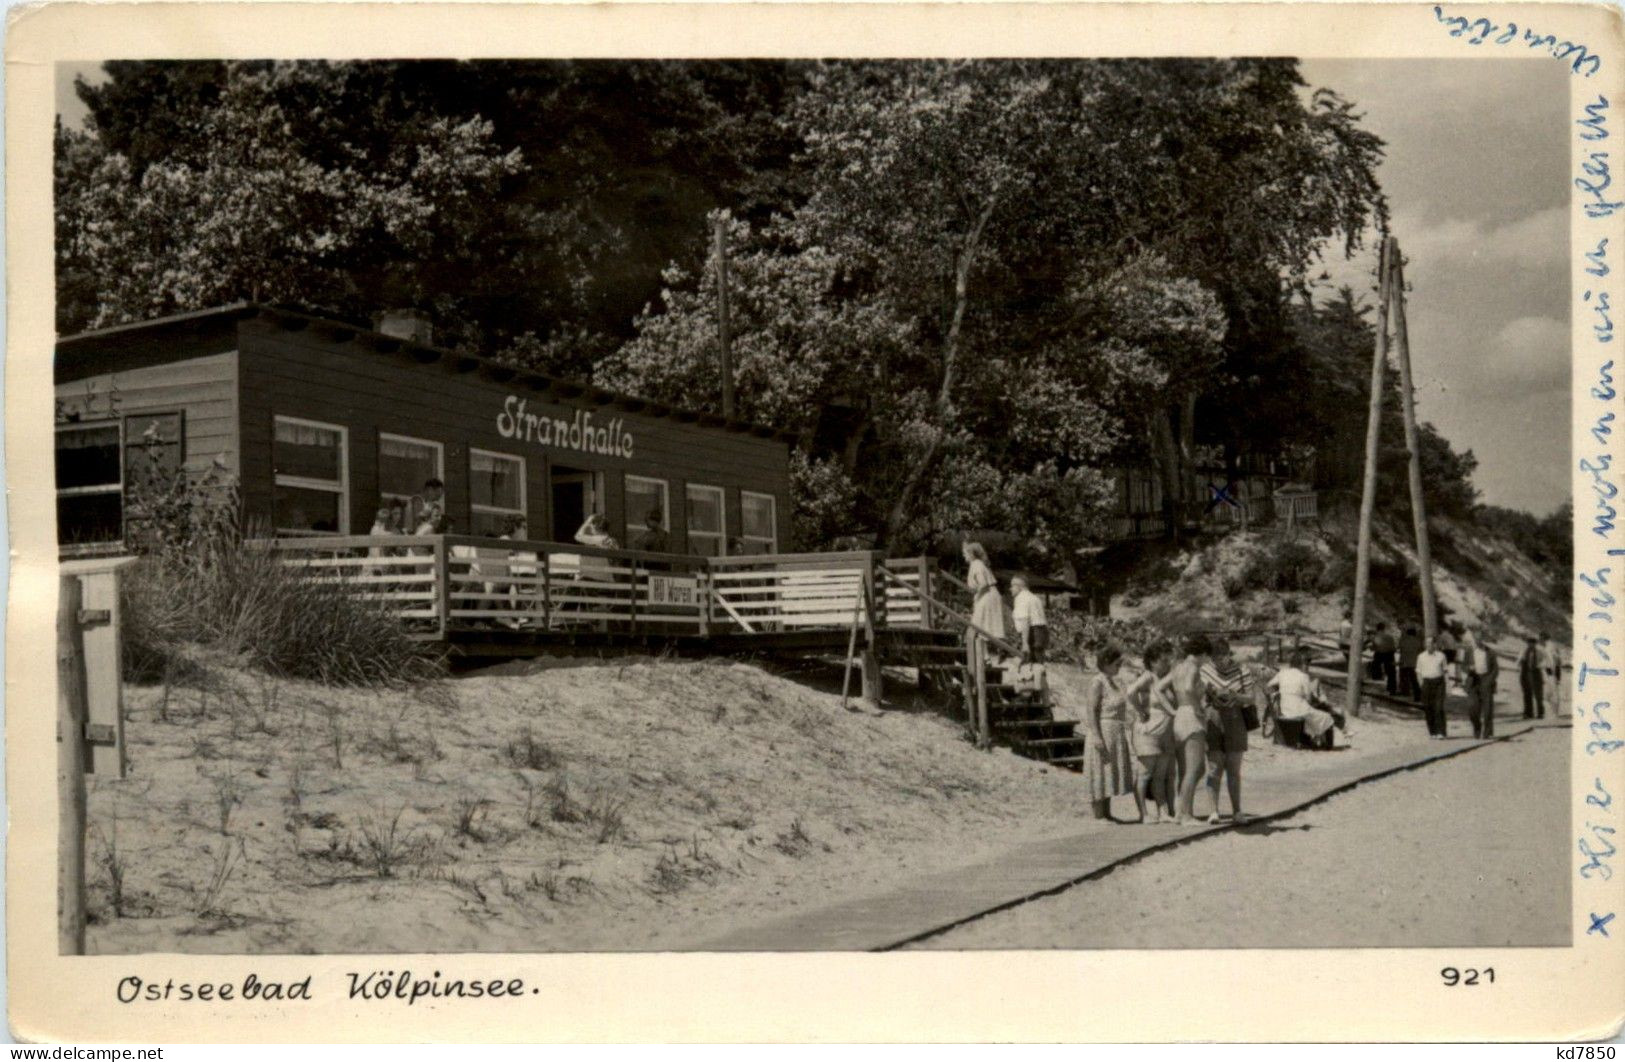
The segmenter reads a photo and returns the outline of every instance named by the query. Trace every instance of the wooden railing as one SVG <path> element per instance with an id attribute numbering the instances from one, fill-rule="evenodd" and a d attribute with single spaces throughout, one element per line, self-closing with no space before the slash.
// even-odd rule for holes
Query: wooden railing
<path id="1" fill-rule="evenodd" d="M 925 557 L 889 559 L 877 551 L 753 555 L 719 558 L 471 536 L 317 536 L 271 539 L 264 542 L 312 579 L 342 583 L 359 596 L 396 613 L 412 631 L 426 638 L 445 638 L 448 631 L 478 628 L 687 634 L 784 633 L 816 629 L 846 629 L 861 621 L 865 629 L 972 629 L 993 647 L 1014 654 L 1011 644 L 975 627 L 969 616 L 971 595 L 963 582 Z"/>
<path id="2" fill-rule="evenodd" d="M 410 628 L 425 637 L 444 638 L 449 630 L 481 627 L 559 631 L 586 630 L 625 633 L 704 634 L 710 629 L 707 558 L 686 555 L 605 549 L 560 543 L 450 535 L 446 536 L 325 536 L 275 540 L 270 545 L 312 578 L 343 582 L 358 594 L 397 613 Z"/>
<path id="3" fill-rule="evenodd" d="M 715 606 L 712 614 L 715 629 L 749 633 L 782 632 L 820 628 L 845 628 L 852 623 L 853 614 L 863 609 L 865 587 L 873 594 L 881 554 L 873 551 L 755 555 L 707 559 L 709 594 Z M 885 599 L 875 598 L 871 613 L 871 621 L 882 626 L 888 622 Z"/>
<path id="4" fill-rule="evenodd" d="M 302 536 L 269 542 L 288 564 L 303 571 L 309 580 L 344 584 L 354 595 L 397 614 L 413 633 L 429 637 L 443 637 L 448 619 L 443 604 L 445 546 L 442 536 Z"/>

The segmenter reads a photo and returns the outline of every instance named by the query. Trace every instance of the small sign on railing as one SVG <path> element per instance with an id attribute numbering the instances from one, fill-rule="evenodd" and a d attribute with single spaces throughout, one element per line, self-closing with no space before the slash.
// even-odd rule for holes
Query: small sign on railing
<path id="1" fill-rule="evenodd" d="M 691 577 L 648 574 L 645 602 L 651 605 L 666 605 L 695 606 L 698 601 L 698 579 Z"/>

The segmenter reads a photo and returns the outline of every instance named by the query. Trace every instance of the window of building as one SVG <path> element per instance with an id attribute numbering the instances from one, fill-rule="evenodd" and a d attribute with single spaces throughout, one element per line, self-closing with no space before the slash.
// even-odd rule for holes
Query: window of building
<path id="1" fill-rule="evenodd" d="M 162 530 L 152 526 L 150 515 L 152 503 L 172 494 L 178 479 L 183 476 L 184 450 L 184 425 L 182 413 L 135 414 L 124 417 L 124 537 L 127 545 L 141 550 L 146 536 Z"/>
<path id="2" fill-rule="evenodd" d="M 470 449 L 471 534 L 499 537 L 507 533 L 510 521 L 516 517 L 522 520 L 526 519 L 525 461 L 520 457 Z"/>
<path id="3" fill-rule="evenodd" d="M 668 485 L 666 480 L 630 475 L 625 476 L 625 513 L 627 541 L 632 548 L 657 552 L 670 551 L 670 514 Z M 657 516 L 657 530 L 651 529 L 649 522 L 651 515 Z"/>
<path id="4" fill-rule="evenodd" d="M 687 509 L 687 529 L 690 553 L 713 557 L 726 555 L 726 532 L 723 490 L 719 487 L 691 484 L 686 487 Z"/>
<path id="5" fill-rule="evenodd" d="M 380 433 L 379 438 L 378 478 L 379 486 L 379 506 L 397 500 L 411 506 L 414 498 L 421 500 L 425 483 L 430 479 L 444 479 L 443 448 L 439 443 L 402 436 Z M 420 513 L 412 509 L 405 515 L 408 528 L 415 528 Z"/>
<path id="6" fill-rule="evenodd" d="M 153 486 L 164 487 L 173 483 L 184 464 L 184 438 L 183 413 L 130 414 L 124 418 L 124 462 L 126 483 L 134 487 L 150 481 Z"/>
<path id="7" fill-rule="evenodd" d="M 741 491 L 742 540 L 744 552 L 748 554 L 777 553 L 776 518 L 776 499 L 772 495 L 746 491 Z"/>
<path id="8" fill-rule="evenodd" d="M 349 533 L 347 433 L 343 427 L 278 415 L 274 421 L 273 458 L 274 480 L 273 503 L 273 525 L 278 534 Z"/>
<path id="9" fill-rule="evenodd" d="M 55 468 L 59 543 L 64 544 L 118 542 L 123 536 L 123 469 L 121 424 L 116 421 L 98 423 L 58 425 L 56 432 Z"/>

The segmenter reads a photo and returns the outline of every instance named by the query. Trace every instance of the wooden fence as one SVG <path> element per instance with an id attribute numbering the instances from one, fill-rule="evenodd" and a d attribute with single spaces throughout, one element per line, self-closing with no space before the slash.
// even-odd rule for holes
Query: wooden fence
<path id="1" fill-rule="evenodd" d="M 395 612 L 417 635 L 442 640 L 452 631 L 504 627 L 516 630 L 683 634 L 774 633 L 850 627 L 856 614 L 867 609 L 866 622 L 882 627 L 930 627 L 929 595 L 939 574 L 926 558 L 888 560 L 875 551 L 758 555 L 718 558 L 456 535 L 437 536 L 301 536 L 268 543 L 309 578 L 345 584 L 360 596 Z M 883 565 L 891 576 L 882 589 L 877 567 Z"/>

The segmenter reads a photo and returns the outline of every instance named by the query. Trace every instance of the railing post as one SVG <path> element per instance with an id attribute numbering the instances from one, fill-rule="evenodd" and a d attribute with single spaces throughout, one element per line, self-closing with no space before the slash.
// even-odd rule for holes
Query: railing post
<path id="1" fill-rule="evenodd" d="M 636 634 L 637 610 L 639 598 L 639 570 L 636 558 L 630 558 L 631 572 L 631 597 L 629 617 L 629 633 Z"/>
<path id="2" fill-rule="evenodd" d="M 921 593 L 922 597 L 922 626 L 929 631 L 935 629 L 933 601 L 935 597 L 934 583 L 932 573 L 935 563 L 930 557 L 922 556 L 919 560 Z"/>
<path id="3" fill-rule="evenodd" d="M 695 571 L 697 593 L 699 608 L 699 626 L 701 636 L 709 636 L 711 632 L 712 589 L 711 582 L 711 561 L 706 557 Z"/>
<path id="4" fill-rule="evenodd" d="M 538 552 L 542 578 L 541 597 L 543 630 L 552 630 L 551 617 L 551 554 L 545 547 Z"/>
<path id="5" fill-rule="evenodd" d="M 883 629 L 888 626 L 887 619 L 887 602 L 882 581 L 876 573 L 877 567 L 884 568 L 885 561 L 883 556 L 871 551 L 865 569 L 865 586 L 871 602 L 871 644 L 873 630 L 877 626 Z"/>
<path id="6" fill-rule="evenodd" d="M 988 748 L 991 744 L 986 677 L 986 645 L 979 635 L 972 633 L 969 639 L 973 669 L 975 724 L 979 747 Z"/>
<path id="7" fill-rule="evenodd" d="M 450 622 L 450 602 L 448 553 L 445 536 L 436 536 L 433 551 L 434 580 L 439 624 L 439 636 L 442 641 L 446 638 Z"/>
<path id="8" fill-rule="evenodd" d="M 869 565 L 862 574 L 859 589 L 864 610 L 865 627 L 867 642 L 872 650 L 876 640 L 876 611 L 874 585 L 873 565 L 871 556 Z"/>

